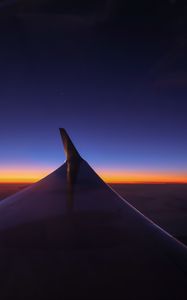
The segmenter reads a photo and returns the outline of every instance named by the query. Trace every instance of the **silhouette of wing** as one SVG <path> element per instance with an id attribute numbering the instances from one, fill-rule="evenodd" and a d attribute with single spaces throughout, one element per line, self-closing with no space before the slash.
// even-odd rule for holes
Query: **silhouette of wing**
<path id="1" fill-rule="evenodd" d="M 1 299 L 62 299 L 129 299 L 186 299 L 187 285 L 187 248 L 143 215 L 110 188 L 81 157 L 65 131 L 60 129 L 67 159 L 65 163 L 52 173 L 40 181 L 0 202 L 0 287 Z"/>

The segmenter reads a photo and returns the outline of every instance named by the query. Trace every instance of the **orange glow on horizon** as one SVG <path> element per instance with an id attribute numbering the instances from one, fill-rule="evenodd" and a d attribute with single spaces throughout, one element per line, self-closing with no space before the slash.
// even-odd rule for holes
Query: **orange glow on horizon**
<path id="1" fill-rule="evenodd" d="M 53 171 L 52 169 L 48 169 L 32 167 L 23 167 L 17 168 L 19 167 L 12 168 L 8 167 L 0 170 L 0 183 L 32 183 L 36 182 L 49 174 Z"/>
<path id="2" fill-rule="evenodd" d="M 128 170 L 122 171 L 124 170 L 110 169 L 102 169 L 96 168 L 96 171 L 101 178 L 108 183 L 187 183 L 187 172 L 158 171 L 132 170 Z M 16 167 L 12 168 L 8 167 L 0 170 L 0 183 L 31 183 L 36 182 L 51 173 L 55 168 L 32 167 Z"/>
<path id="3" fill-rule="evenodd" d="M 98 169 L 97 171 L 101 178 L 108 183 L 187 183 L 187 171 L 186 173 L 182 172 L 154 171 L 136 170 L 124 170 L 126 171 L 120 170 Z"/>

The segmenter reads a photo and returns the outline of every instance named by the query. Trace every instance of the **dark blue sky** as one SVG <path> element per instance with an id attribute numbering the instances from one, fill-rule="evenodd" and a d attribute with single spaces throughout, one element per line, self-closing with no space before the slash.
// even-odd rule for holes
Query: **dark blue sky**
<path id="1" fill-rule="evenodd" d="M 147 1 L 126 1 L 126 7 L 122 1 L 92 1 L 88 3 L 83 1 L 72 1 L 60 5 L 53 1 L 26 2 L 22 1 L 13 1 L 11 5 L 1 8 L 0 31 L 1 46 L 0 51 L 0 123 L 0 136 L 1 140 L 0 155 L 0 164 L 5 168 L 9 166 L 38 166 L 42 168 L 55 168 L 65 159 L 57 127 L 65 127 L 72 137 L 80 152 L 94 167 L 125 170 L 142 170 L 179 172 L 187 174 L 187 123 L 186 119 L 187 105 L 187 25 L 186 16 L 187 8 L 183 1 L 160 1 L 151 4 Z"/>

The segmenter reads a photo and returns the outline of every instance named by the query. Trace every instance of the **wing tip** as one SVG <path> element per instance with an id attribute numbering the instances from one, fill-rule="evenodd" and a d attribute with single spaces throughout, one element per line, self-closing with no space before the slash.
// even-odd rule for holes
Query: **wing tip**
<path id="1" fill-rule="evenodd" d="M 66 128 L 59 128 L 60 133 L 64 147 L 64 149 L 67 161 L 74 159 L 78 160 L 82 159 L 81 158 L 78 152 L 70 138 L 66 130 L 64 129 Z"/>

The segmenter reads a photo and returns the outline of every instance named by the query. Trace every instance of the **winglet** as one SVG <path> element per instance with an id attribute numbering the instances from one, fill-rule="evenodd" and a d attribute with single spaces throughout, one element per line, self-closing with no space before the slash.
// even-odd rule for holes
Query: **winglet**
<path id="1" fill-rule="evenodd" d="M 59 128 L 60 132 L 64 147 L 65 154 L 67 159 L 67 161 L 69 161 L 73 159 L 79 161 L 81 158 L 78 152 L 72 142 L 65 129 L 63 128 Z"/>

